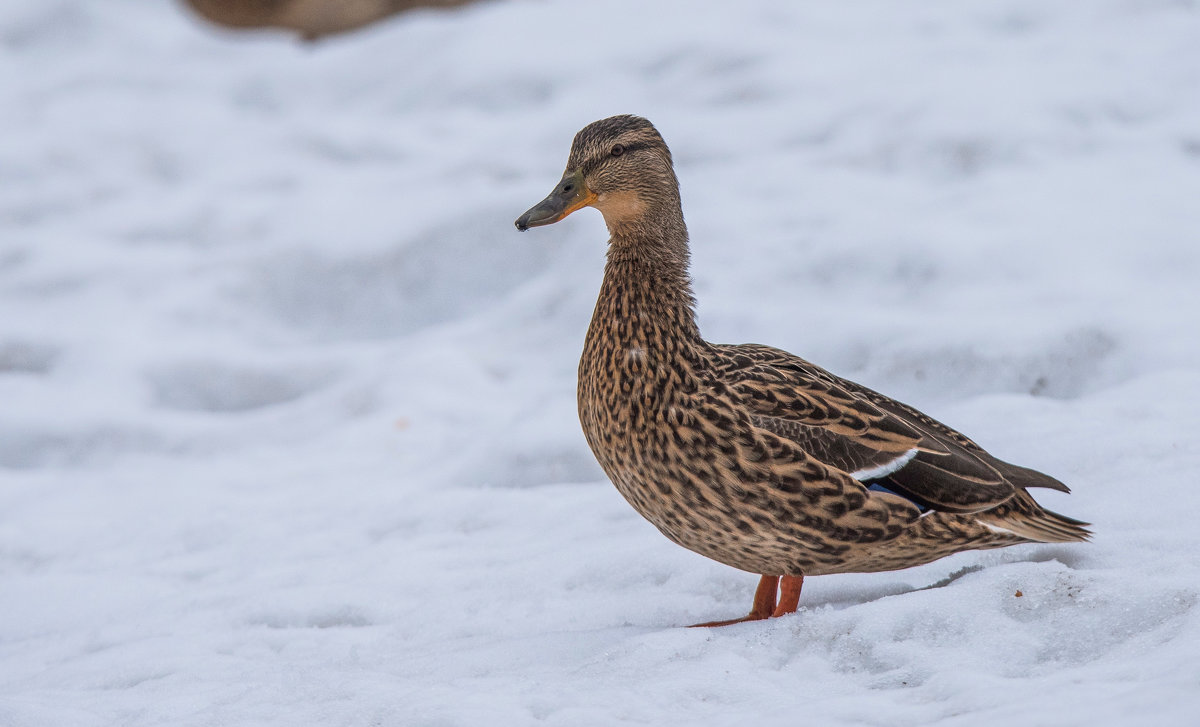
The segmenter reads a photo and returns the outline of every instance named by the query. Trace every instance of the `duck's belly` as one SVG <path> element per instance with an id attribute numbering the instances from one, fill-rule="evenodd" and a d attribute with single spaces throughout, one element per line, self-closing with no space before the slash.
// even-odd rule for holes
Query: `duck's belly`
<path id="1" fill-rule="evenodd" d="M 752 482 L 733 456 L 714 456 L 739 430 L 735 417 L 713 415 L 713 419 L 690 416 L 676 422 L 678 410 L 696 414 L 695 407 L 681 401 L 665 403 L 660 399 L 647 407 L 630 405 L 638 396 L 601 398 L 581 385 L 579 416 L 587 441 L 602 468 L 625 499 L 670 540 L 701 555 L 742 570 L 762 574 L 814 574 L 835 566 L 849 548 L 822 536 L 821 523 L 804 517 L 802 504 L 760 482 Z"/>
<path id="2" fill-rule="evenodd" d="M 981 529 L 968 517 L 935 513 L 911 525 L 861 537 L 847 536 L 845 528 L 822 517 L 806 512 L 802 504 L 749 495 L 752 488 L 697 487 L 695 491 L 673 479 L 650 480 L 641 474 L 618 470 L 609 471 L 610 480 L 633 507 L 672 541 L 696 553 L 741 570 L 764 575 L 816 575 L 891 571 L 922 565 L 966 549 L 1002 547 L 1015 542 L 1001 536 L 991 538 L 975 536 L 969 543 L 962 535 Z M 736 493 L 731 498 L 722 496 L 722 490 Z"/>
<path id="3" fill-rule="evenodd" d="M 616 488 L 634 508 L 673 542 L 714 560 L 750 572 L 762 574 L 817 574 L 838 571 L 852 549 L 849 544 L 832 541 L 824 532 L 829 520 L 806 516 L 803 505 L 782 493 L 773 493 L 765 483 L 747 482 L 710 464 L 700 468 L 688 467 L 668 454 L 639 452 L 633 447 L 618 452 L 601 445 L 592 449 Z"/>

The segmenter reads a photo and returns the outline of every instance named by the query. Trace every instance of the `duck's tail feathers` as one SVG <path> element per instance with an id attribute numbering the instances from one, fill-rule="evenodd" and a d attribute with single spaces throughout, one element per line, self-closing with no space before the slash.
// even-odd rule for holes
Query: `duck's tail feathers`
<path id="1" fill-rule="evenodd" d="M 1044 509 L 1023 489 L 1018 489 L 1016 495 L 997 507 L 976 514 L 976 518 L 987 528 L 999 531 L 1004 531 L 1033 542 L 1054 543 L 1089 541 L 1092 533 L 1086 527 L 1091 524 Z"/>

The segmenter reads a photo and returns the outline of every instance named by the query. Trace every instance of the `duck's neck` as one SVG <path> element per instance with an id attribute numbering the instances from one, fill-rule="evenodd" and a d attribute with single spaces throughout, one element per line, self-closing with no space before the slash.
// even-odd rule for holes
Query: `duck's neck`
<path id="1" fill-rule="evenodd" d="M 584 346 L 579 367 L 578 400 L 581 422 L 590 446 L 615 482 L 620 478 L 615 451 L 638 447 L 638 435 L 653 419 L 674 406 L 680 396 L 695 390 L 695 377 L 704 344 L 697 328 L 688 269 L 687 233 L 680 213 L 672 217 L 655 219 L 655 224 L 613 225 L 609 219 L 611 236 L 604 278 Z"/>
<path id="2" fill-rule="evenodd" d="M 593 323 L 593 334 L 598 326 L 619 345 L 644 345 L 652 348 L 662 343 L 697 343 L 701 340 L 695 318 L 694 301 L 689 273 L 689 255 L 686 226 L 677 204 L 635 221 L 622 224 L 609 224 L 611 236 L 604 278 Z"/>

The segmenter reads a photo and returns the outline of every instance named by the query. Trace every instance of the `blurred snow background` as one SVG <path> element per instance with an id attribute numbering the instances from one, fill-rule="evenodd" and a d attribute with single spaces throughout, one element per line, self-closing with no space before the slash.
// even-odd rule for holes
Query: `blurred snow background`
<path id="1" fill-rule="evenodd" d="M 312 47 L 274 35 L 231 36 L 200 25 L 172 2 L 55 0 L 0 5 L 0 725 L 476 725 L 751 724 L 764 720 L 828 725 L 1195 724 L 1200 714 L 1200 488 L 1200 4 L 1183 0 L 790 3 L 496 1 L 449 13 L 418 13 Z M 964 554 L 909 572 L 810 579 L 797 616 L 716 630 L 678 627 L 746 611 L 756 579 L 670 545 L 624 503 L 592 462 L 574 416 L 574 370 L 603 266 L 605 228 L 592 211 L 521 236 L 511 222 L 558 180 L 573 133 L 590 120 L 625 111 L 653 119 L 675 152 L 692 239 L 701 324 L 710 340 L 776 344 L 918 406 L 965 431 L 1001 457 L 1046 470 L 1074 486 L 1075 494 L 1037 493 L 1052 509 L 1095 522 L 1095 543 Z"/>

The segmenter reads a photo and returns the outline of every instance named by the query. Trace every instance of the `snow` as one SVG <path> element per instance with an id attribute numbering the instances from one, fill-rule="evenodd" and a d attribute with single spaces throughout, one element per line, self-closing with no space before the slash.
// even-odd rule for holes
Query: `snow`
<path id="1" fill-rule="evenodd" d="M 172 2 L 54 0 L 0 5 L 0 725 L 745 725 L 770 721 L 822 725 L 1196 725 L 1200 710 L 1200 558 L 1197 554 L 1200 454 L 1200 7 L 1168 0 L 797 3 L 763 0 L 736 3 L 495 1 L 448 13 L 420 12 L 310 47 L 278 35 L 232 36 L 200 25 Z M 574 370 L 602 271 L 605 231 L 594 210 L 522 235 L 511 222 L 558 181 L 574 131 L 593 119 L 629 111 L 652 119 L 674 150 L 691 232 L 701 326 L 710 340 L 775 344 L 917 406 L 961 429 L 1000 457 L 1048 471 L 1075 493 L 1036 492 L 1047 507 L 1095 523 L 1095 542 L 964 553 L 911 571 L 808 579 L 797 615 L 715 630 L 680 627 L 746 612 L 757 580 L 673 546 L 627 506 L 595 465 L 575 420 Z"/>

